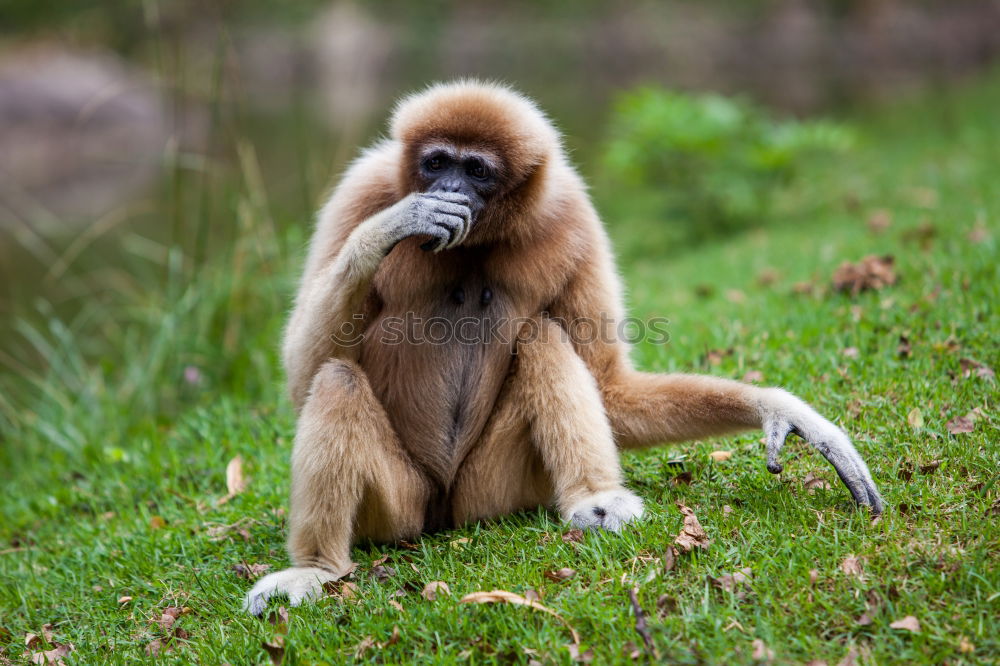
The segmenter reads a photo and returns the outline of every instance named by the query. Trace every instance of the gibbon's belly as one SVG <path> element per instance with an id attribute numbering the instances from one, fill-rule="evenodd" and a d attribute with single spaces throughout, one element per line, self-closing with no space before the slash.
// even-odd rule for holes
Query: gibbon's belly
<path id="1" fill-rule="evenodd" d="M 462 460 L 479 438 L 493 409 L 512 362 L 511 318 L 498 294 L 478 280 L 467 280 L 416 310 L 391 307 L 389 302 L 367 331 L 359 360 L 402 443 L 414 460 L 438 483 L 440 492 L 446 493 Z"/>

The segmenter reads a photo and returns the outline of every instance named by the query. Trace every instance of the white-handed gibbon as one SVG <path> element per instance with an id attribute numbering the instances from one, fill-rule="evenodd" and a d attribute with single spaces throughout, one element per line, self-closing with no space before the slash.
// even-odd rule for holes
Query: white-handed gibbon
<path id="1" fill-rule="evenodd" d="M 556 130 L 532 101 L 504 86 L 464 81 L 434 86 L 398 103 L 388 137 L 368 149 L 350 166 L 319 216 L 282 349 L 290 394 L 299 416 L 292 458 L 289 551 L 294 566 L 259 579 L 245 600 L 246 609 L 259 615 L 272 595 L 287 595 L 292 606 L 319 594 L 323 583 L 340 578 L 351 569 L 350 547 L 359 539 L 390 541 L 540 505 L 552 506 L 563 519 L 579 527 L 616 530 L 642 515 L 642 501 L 625 487 L 617 451 L 762 427 L 766 435 L 767 469 L 780 473 L 779 453 L 788 434 L 801 435 L 828 459 L 857 502 L 879 513 L 884 505 L 865 463 L 844 432 L 791 393 L 708 376 L 640 373 L 630 363 L 628 344 L 615 335 L 571 336 L 568 323 L 622 321 L 623 299 L 609 241 L 580 177 L 568 162 Z"/>

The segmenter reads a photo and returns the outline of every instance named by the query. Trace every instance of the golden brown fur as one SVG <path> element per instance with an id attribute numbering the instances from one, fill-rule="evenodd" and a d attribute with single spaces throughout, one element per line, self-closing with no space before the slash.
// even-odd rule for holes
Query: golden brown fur
<path id="1" fill-rule="evenodd" d="M 616 450 L 758 427 L 768 428 L 770 461 L 790 428 L 834 452 L 852 480 L 871 481 L 842 432 L 788 393 L 705 376 L 645 374 L 632 368 L 624 341 L 568 339 L 561 324 L 584 318 L 621 320 L 625 311 L 608 238 L 577 173 L 568 163 L 555 130 L 533 103 L 506 88 L 470 82 L 438 86 L 400 102 L 392 118 L 390 137 L 367 150 L 349 169 L 319 217 L 283 350 L 291 396 L 300 414 L 293 464 L 289 551 L 296 568 L 264 578 L 248 596 L 248 608 L 258 613 L 273 593 L 288 593 L 294 604 L 316 593 L 319 584 L 347 572 L 352 542 L 363 537 L 388 540 L 414 537 L 420 532 L 547 503 L 581 526 L 615 529 L 641 514 L 641 501 L 624 488 Z M 461 244 L 437 253 L 421 251 L 421 237 L 408 236 L 393 246 L 383 238 L 419 188 L 414 174 L 418 151 L 433 142 L 478 149 L 502 161 L 502 187 Z M 498 338 L 469 344 L 389 344 L 375 331 L 407 314 L 453 322 L 463 317 L 503 321 Z M 347 322 L 366 332 L 361 344 L 339 343 L 332 335 Z M 876 490 L 866 503 L 881 508 Z M 383 259 L 378 244 L 394 248 Z"/>

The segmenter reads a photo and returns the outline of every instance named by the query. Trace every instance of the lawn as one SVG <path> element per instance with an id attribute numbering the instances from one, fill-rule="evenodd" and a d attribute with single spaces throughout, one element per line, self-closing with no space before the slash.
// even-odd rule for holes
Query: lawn
<path id="1" fill-rule="evenodd" d="M 635 316 L 670 318 L 668 345 L 638 344 L 634 357 L 642 369 L 698 371 L 780 385 L 800 395 L 851 433 L 891 508 L 878 520 L 857 509 L 823 458 L 797 440 L 786 449 L 784 474 L 768 474 L 759 432 L 624 455 L 627 483 L 647 501 L 646 518 L 621 534 L 575 534 L 542 509 L 396 545 L 362 545 L 354 550 L 356 575 L 319 602 L 257 620 L 240 612 L 241 598 L 262 568 L 283 569 L 292 409 L 284 396 L 275 351 L 307 229 L 276 222 L 251 149 L 242 150 L 236 183 L 224 198 L 232 213 L 209 222 L 231 228 L 238 241 L 196 266 L 185 252 L 129 234 L 120 242 L 148 264 L 91 267 L 82 280 L 99 281 L 116 294 L 61 318 L 41 306 L 17 326 L 19 346 L 4 352 L 0 405 L 0 664 L 71 644 L 66 663 L 131 663 L 152 654 L 164 662 L 233 663 L 338 663 L 352 659 L 397 662 L 628 662 L 652 657 L 672 662 L 991 663 L 1000 659 L 1000 419 L 994 370 L 1000 363 L 1000 224 L 1000 74 L 964 87 L 855 116 L 862 143 L 845 160 L 814 166 L 782 202 L 769 227 L 679 252 L 646 241 L 655 222 L 609 221 Z M 842 262 L 891 254 L 898 283 L 855 295 L 833 291 L 830 278 Z M 669 557 L 683 519 L 679 504 L 693 509 L 711 542 L 707 548 Z M 466 594 L 492 590 L 533 595 L 552 613 L 521 605 L 459 603 Z M 227 464 L 239 455 L 246 489 L 227 499 Z M 216 209 L 178 195 L 165 225 L 187 213 Z M 648 643 L 638 630 L 629 590 L 644 612 Z M 420 592 L 433 580 L 448 583 L 432 602 Z M 34 371 L 33 356 L 46 360 L 46 372 Z"/>

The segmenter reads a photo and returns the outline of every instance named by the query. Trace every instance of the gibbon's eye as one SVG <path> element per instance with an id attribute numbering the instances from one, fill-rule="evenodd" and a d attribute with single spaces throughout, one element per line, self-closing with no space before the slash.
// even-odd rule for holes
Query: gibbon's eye
<path id="1" fill-rule="evenodd" d="M 469 175 L 478 180 L 485 180 L 488 175 L 488 171 L 483 161 L 478 159 L 473 159 L 468 162 L 466 166 L 466 170 Z"/>
<path id="2" fill-rule="evenodd" d="M 424 163 L 425 168 L 430 171 L 437 171 L 441 170 L 444 166 L 444 159 L 439 155 L 434 155 L 427 159 Z"/>

